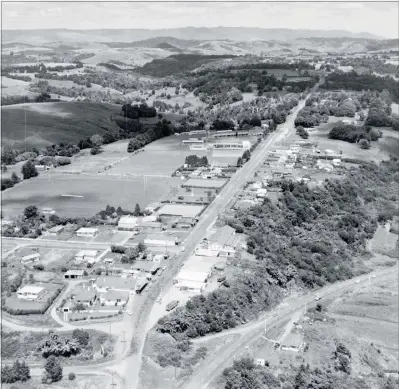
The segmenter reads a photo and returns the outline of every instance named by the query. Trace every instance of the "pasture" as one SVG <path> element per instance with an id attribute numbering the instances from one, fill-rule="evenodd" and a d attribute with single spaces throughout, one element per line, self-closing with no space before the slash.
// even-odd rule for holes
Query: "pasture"
<path id="1" fill-rule="evenodd" d="M 326 149 L 334 150 L 338 153 L 342 152 L 342 157 L 347 157 L 370 161 L 371 160 L 378 162 L 382 160 L 387 160 L 392 152 L 394 152 L 395 146 L 399 148 L 399 141 L 398 134 L 389 129 L 381 129 L 384 136 L 375 142 L 371 142 L 371 148 L 368 150 L 361 149 L 357 143 L 351 143 L 339 140 L 329 139 L 328 134 L 334 125 L 333 120 L 329 123 L 325 123 L 315 128 L 315 131 L 309 131 L 309 140 L 312 141 L 317 142 L 317 148 L 323 152 Z M 340 120 L 343 118 L 334 118 Z"/>
<path id="2" fill-rule="evenodd" d="M 1 90 L 2 96 L 16 96 L 21 95 L 32 96 L 36 96 L 37 94 L 29 91 L 29 87 L 30 83 L 25 81 L 13 79 L 6 77 L 2 76 L 1 79 Z"/>
<path id="3" fill-rule="evenodd" d="M 55 103 L 31 103 L 2 107 L 2 117 L 1 121 L 2 129 L 2 137 L 3 145 L 9 145 L 15 148 L 21 148 L 25 147 L 25 135 L 27 147 L 35 147 L 39 148 L 43 147 L 64 141 L 74 143 L 98 133 L 103 134 L 108 131 L 117 131 L 117 127 L 115 123 L 110 120 L 110 116 L 120 111 L 120 106 L 108 104 L 85 102 L 57 102 Z"/>
<path id="4" fill-rule="evenodd" d="M 21 214 L 27 205 L 35 205 L 39 208 L 48 207 L 55 209 L 56 213 L 61 216 L 80 217 L 78 216 L 90 217 L 106 207 L 106 205 L 112 203 L 115 207 L 120 206 L 125 209 L 132 210 L 137 202 L 142 208 L 153 202 L 159 201 L 165 198 L 173 186 L 177 185 L 180 180 L 169 177 L 165 178 L 159 177 L 150 177 L 145 180 L 139 177 L 133 177 L 127 178 L 116 176 L 69 175 L 60 173 L 53 173 L 50 180 L 44 175 L 21 183 L 13 188 L 3 192 L 2 197 L 3 214 L 8 217 Z M 65 195 L 81 196 L 83 197 L 65 197 Z"/>

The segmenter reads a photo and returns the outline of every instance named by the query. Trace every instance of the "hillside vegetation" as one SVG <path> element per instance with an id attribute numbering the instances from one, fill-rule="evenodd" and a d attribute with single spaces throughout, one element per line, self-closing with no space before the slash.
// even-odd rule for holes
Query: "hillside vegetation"
<path id="1" fill-rule="evenodd" d="M 35 147 L 38 148 L 62 142 L 73 143 L 77 143 L 82 139 L 97 134 L 103 135 L 108 132 L 112 133 L 117 132 L 118 128 L 116 124 L 110 120 L 110 116 L 118 112 L 121 108 L 107 104 L 87 102 L 61 102 L 59 103 L 47 103 L 20 105 L 16 106 L 3 107 L 1 123 L 2 127 L 2 139 L 3 145 L 9 145 L 15 148 L 25 148 L 25 124 L 26 126 L 26 144 L 27 148 Z"/>

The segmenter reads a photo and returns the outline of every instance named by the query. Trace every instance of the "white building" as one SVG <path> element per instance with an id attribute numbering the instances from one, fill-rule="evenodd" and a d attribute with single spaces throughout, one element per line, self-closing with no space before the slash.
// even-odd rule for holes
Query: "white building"
<path id="1" fill-rule="evenodd" d="M 107 292 L 100 294 L 100 301 L 102 305 L 107 306 L 122 306 L 127 304 L 129 297 L 129 292 L 113 290 L 108 290 Z"/>
<path id="2" fill-rule="evenodd" d="M 161 235 L 155 234 L 153 235 L 148 235 L 146 239 L 144 239 L 144 244 L 147 246 L 159 246 L 170 247 L 178 245 L 179 241 L 177 237 L 171 236 Z"/>
<path id="3" fill-rule="evenodd" d="M 38 299 L 45 294 L 45 290 L 43 287 L 34 285 L 25 285 L 17 291 L 17 297 L 20 299 L 32 300 L 36 300 Z"/>
<path id="4" fill-rule="evenodd" d="M 40 260 L 40 253 L 32 253 L 34 254 L 27 255 L 22 257 L 21 260 L 22 263 L 36 262 Z"/>
<path id="5" fill-rule="evenodd" d="M 94 263 L 96 260 L 97 254 L 97 250 L 80 250 L 75 256 L 75 260 L 78 262 L 87 262 Z"/>
<path id="6" fill-rule="evenodd" d="M 136 228 L 138 219 L 139 218 L 128 215 L 129 216 L 122 216 L 119 221 L 118 224 L 118 230 L 131 231 L 132 231 Z"/>
<path id="7" fill-rule="evenodd" d="M 99 232 L 98 228 L 81 228 L 75 232 L 78 237 L 92 237 L 96 236 Z"/>

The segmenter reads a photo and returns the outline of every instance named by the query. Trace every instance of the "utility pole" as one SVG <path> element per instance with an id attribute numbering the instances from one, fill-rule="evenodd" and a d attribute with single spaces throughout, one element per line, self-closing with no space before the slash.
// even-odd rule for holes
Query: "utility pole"
<path id="1" fill-rule="evenodd" d="M 114 383 L 114 373 L 112 370 L 111 375 L 112 378 L 111 383 L 111 387 L 115 387 L 116 385 L 116 383 Z"/>
<path id="2" fill-rule="evenodd" d="M 125 343 L 126 342 L 125 337 L 125 331 L 123 330 L 122 332 L 123 336 L 122 343 Z"/>

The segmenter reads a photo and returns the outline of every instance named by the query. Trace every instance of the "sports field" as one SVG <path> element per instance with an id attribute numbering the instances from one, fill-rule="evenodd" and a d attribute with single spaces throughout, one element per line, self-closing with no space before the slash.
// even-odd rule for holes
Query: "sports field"
<path id="1" fill-rule="evenodd" d="M 53 173 L 50 180 L 44 175 L 21 183 L 14 187 L 2 193 L 2 209 L 5 217 L 13 217 L 21 214 L 26 206 L 35 204 L 38 208 L 49 207 L 55 209 L 57 215 L 75 217 L 82 216 L 89 217 L 104 209 L 109 204 L 130 210 L 134 209 L 137 202 L 142 208 L 153 202 L 159 201 L 167 197 L 173 186 L 177 186 L 181 181 L 176 178 L 162 178 L 158 177 L 143 179 L 139 177 L 126 178 L 107 176 L 71 175 L 59 173 Z"/>

